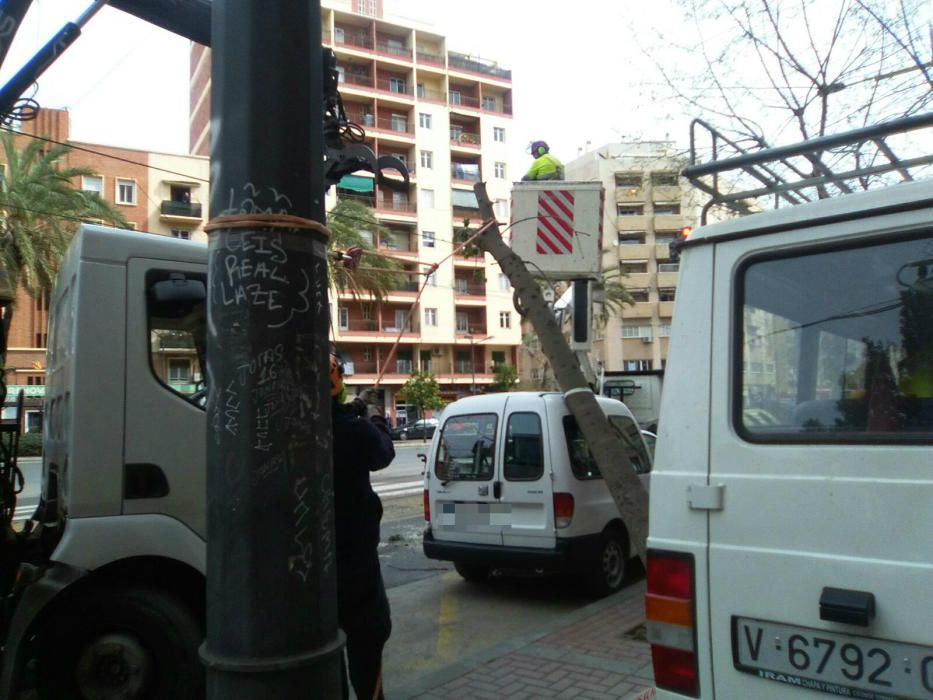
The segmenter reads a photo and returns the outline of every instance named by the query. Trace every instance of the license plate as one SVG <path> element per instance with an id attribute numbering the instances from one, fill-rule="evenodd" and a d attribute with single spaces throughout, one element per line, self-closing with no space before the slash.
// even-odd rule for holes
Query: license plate
<path id="1" fill-rule="evenodd" d="M 764 679 L 844 697 L 872 700 L 933 700 L 933 647 L 869 638 L 740 617 L 732 617 L 732 645 L 734 666 L 738 670 Z"/>

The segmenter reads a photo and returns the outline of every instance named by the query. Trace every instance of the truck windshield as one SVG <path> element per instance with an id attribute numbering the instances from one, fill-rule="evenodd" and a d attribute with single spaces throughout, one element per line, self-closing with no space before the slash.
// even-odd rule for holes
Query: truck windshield
<path id="1" fill-rule="evenodd" d="M 180 272 L 165 270 L 151 270 L 147 275 L 147 309 L 151 368 L 157 380 L 170 391 L 203 408 L 206 402 L 206 387 L 203 374 L 205 354 L 206 298 L 206 275 L 202 273 Z"/>
<path id="2" fill-rule="evenodd" d="M 497 420 L 496 414 L 469 414 L 450 417 L 445 421 L 440 438 L 435 469 L 436 478 L 444 481 L 459 480 L 492 480 Z"/>
<path id="3" fill-rule="evenodd" d="M 735 354 L 738 394 L 735 401 L 737 426 L 749 439 L 846 442 L 927 439 L 933 434 L 933 237 L 928 230 L 924 236 L 878 244 L 812 250 L 785 257 L 753 260 L 740 272 L 739 336 Z"/>

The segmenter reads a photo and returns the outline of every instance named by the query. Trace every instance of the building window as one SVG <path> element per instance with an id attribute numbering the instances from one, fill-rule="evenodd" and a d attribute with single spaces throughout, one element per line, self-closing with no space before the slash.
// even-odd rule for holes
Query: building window
<path id="1" fill-rule="evenodd" d="M 432 129 L 432 115 L 427 113 L 419 113 L 419 126 L 424 129 Z"/>
<path id="2" fill-rule="evenodd" d="M 642 184 L 642 173 L 619 173 L 615 175 L 615 185 L 619 188 L 641 188 Z"/>
<path id="3" fill-rule="evenodd" d="M 670 262 L 670 260 L 658 260 L 658 272 L 679 272 L 679 263 L 674 262 Z"/>
<path id="4" fill-rule="evenodd" d="M 116 201 L 118 204 L 131 205 L 136 205 L 136 185 L 135 181 L 117 178 L 116 183 Z"/>
<path id="5" fill-rule="evenodd" d="M 673 242 L 678 241 L 681 237 L 680 232 L 662 231 L 655 231 L 655 241 L 656 245 L 668 245 Z"/>
<path id="6" fill-rule="evenodd" d="M 649 301 L 648 290 L 643 288 L 639 289 L 629 289 L 628 291 L 634 302 L 645 302 Z"/>
<path id="7" fill-rule="evenodd" d="M 618 232 L 618 245 L 641 245 L 646 243 L 646 236 L 645 232 Z"/>
<path id="8" fill-rule="evenodd" d="M 505 311 L 499 312 L 499 320 L 500 328 L 507 329 L 511 329 L 511 312 Z"/>
<path id="9" fill-rule="evenodd" d="M 626 360 L 624 363 L 624 367 L 625 371 L 648 371 L 652 370 L 652 360 Z"/>
<path id="10" fill-rule="evenodd" d="M 511 287 L 509 279 L 506 274 L 500 273 L 499 276 L 499 287 L 501 291 L 510 291 Z"/>
<path id="11" fill-rule="evenodd" d="M 421 236 L 421 243 L 422 247 L 427 248 L 435 248 L 435 232 L 431 231 L 422 231 Z"/>
<path id="12" fill-rule="evenodd" d="M 93 193 L 103 198 L 103 176 L 82 176 L 82 190 L 86 192 Z"/>
<path id="13" fill-rule="evenodd" d="M 469 331 L 469 319 L 468 315 L 464 312 L 457 312 L 455 316 L 456 331 L 459 332 L 465 333 Z"/>
<path id="14" fill-rule="evenodd" d="M 368 362 L 372 361 L 373 355 L 373 351 L 371 347 L 365 346 L 362 349 L 362 359 L 364 362 Z"/>
<path id="15" fill-rule="evenodd" d="M 497 199 L 494 203 L 494 210 L 496 217 L 500 220 L 504 220 L 508 218 L 508 204 L 507 200 L 501 199 Z"/>
<path id="16" fill-rule="evenodd" d="M 361 314 L 363 320 L 372 320 L 372 306 L 369 304 L 362 304 L 361 307 Z"/>
<path id="17" fill-rule="evenodd" d="M 339 307 L 338 311 L 339 321 L 339 330 L 349 330 L 349 309 L 346 307 Z"/>
<path id="18" fill-rule="evenodd" d="M 449 130 L 450 132 L 450 137 L 451 141 L 459 141 L 463 135 L 463 130 L 462 126 L 456 125 L 451 125 Z"/>
<path id="19" fill-rule="evenodd" d="M 621 338 L 652 338 L 652 329 L 650 325 L 641 325 L 637 326 L 629 325 L 623 325 L 621 331 Z"/>
<path id="20" fill-rule="evenodd" d="M 494 167 L 494 174 L 495 178 L 500 179 L 506 179 L 506 163 L 502 162 L 495 162 Z"/>
<path id="21" fill-rule="evenodd" d="M 425 326 L 429 326 L 436 327 L 438 324 L 437 308 L 425 308 Z"/>
<path id="22" fill-rule="evenodd" d="M 671 322 L 668 322 L 660 324 L 658 333 L 659 337 L 670 337 L 671 333 Z"/>
<path id="23" fill-rule="evenodd" d="M 433 169 L 433 151 L 422 150 L 420 153 L 420 167 L 426 169 Z"/>
<path id="24" fill-rule="evenodd" d="M 390 123 L 392 131 L 401 132 L 407 132 L 407 119 L 405 115 L 395 113 L 391 115 Z"/>
<path id="25" fill-rule="evenodd" d="M 482 108 L 487 111 L 496 111 L 496 101 L 494 97 L 490 96 L 484 96 L 482 99 Z"/>
<path id="26" fill-rule="evenodd" d="M 419 83 L 416 85 L 417 97 L 422 98 L 426 97 L 426 89 L 424 83 Z M 425 128 L 430 128 L 430 126 L 429 126 Z M 430 118 L 428 121 L 430 122 Z"/>
<path id="27" fill-rule="evenodd" d="M 427 276 L 426 281 L 428 286 L 437 287 L 437 276 L 436 272 L 432 272 Z"/>
<path id="28" fill-rule="evenodd" d="M 389 91 L 395 93 L 404 93 L 406 90 L 406 85 L 404 79 L 394 77 L 389 79 Z"/>
<path id="29" fill-rule="evenodd" d="M 681 212 L 680 203 L 654 203 L 654 213 L 656 216 L 667 215 L 680 215 Z"/>
<path id="30" fill-rule="evenodd" d="M 191 235 L 191 231 L 182 229 L 171 229 L 171 236 L 178 239 L 186 240 L 190 240 Z"/>
<path id="31" fill-rule="evenodd" d="M 462 102 L 461 93 L 455 90 L 451 90 L 449 93 L 449 103 L 452 105 L 460 105 Z"/>
<path id="32" fill-rule="evenodd" d="M 672 287 L 668 288 L 659 288 L 658 292 L 659 296 L 659 301 L 670 302 L 675 301 L 675 288 Z"/>
<path id="33" fill-rule="evenodd" d="M 419 203 L 422 208 L 433 209 L 435 205 L 434 192 L 432 189 L 421 189 L 419 193 L 420 196 Z"/>
<path id="34" fill-rule="evenodd" d="M 503 143 L 506 141 L 506 137 L 505 128 L 499 127 L 493 127 L 493 140 L 496 142 Z"/>
<path id="35" fill-rule="evenodd" d="M 621 217 L 628 216 L 639 216 L 644 214 L 644 205 L 638 204 L 617 204 L 617 215 Z"/>
<path id="36" fill-rule="evenodd" d="M 648 260 L 626 260 L 621 262 L 620 263 L 620 271 L 623 275 L 632 274 L 647 273 L 648 269 Z"/>
<path id="37" fill-rule="evenodd" d="M 182 383 L 188 383 L 191 379 L 191 361 L 187 359 L 169 359 L 168 364 L 168 376 L 169 382 Z"/>
<path id="38" fill-rule="evenodd" d="M 678 174 L 675 172 L 662 172 L 660 173 L 652 173 L 651 177 L 652 185 L 655 186 L 671 186 L 675 187 L 679 185 L 678 178 Z"/>

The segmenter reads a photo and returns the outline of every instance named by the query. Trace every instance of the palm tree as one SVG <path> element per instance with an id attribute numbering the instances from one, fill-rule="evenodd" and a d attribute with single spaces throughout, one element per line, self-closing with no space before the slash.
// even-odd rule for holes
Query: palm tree
<path id="1" fill-rule="evenodd" d="M 328 278 L 332 288 L 349 291 L 356 299 L 371 298 L 378 303 L 403 281 L 400 264 L 394 260 L 364 254 L 359 266 L 365 269 L 351 270 L 338 262 L 328 266 Z M 376 250 L 372 242 L 388 238 L 392 233 L 377 221 L 370 210 L 361 202 L 343 196 L 327 216 L 328 227 L 331 232 L 328 249 L 344 252 L 351 248 L 361 248 L 365 250 Z M 368 233 L 371 240 L 364 236 L 364 232 Z"/>
<path id="2" fill-rule="evenodd" d="M 602 300 L 594 303 L 594 319 L 599 327 L 605 327 L 612 315 L 621 313 L 625 305 L 631 305 L 634 301 L 628 291 L 619 279 L 623 274 L 618 271 L 613 271 L 603 275 L 603 287 Z"/>
<path id="3" fill-rule="evenodd" d="M 0 182 L 0 270 L 5 271 L 13 291 L 19 284 L 33 296 L 52 289 L 61 259 L 80 221 L 101 221 L 120 226 L 127 226 L 126 218 L 114 207 L 94 193 L 82 191 L 73 185 L 77 177 L 94 175 L 94 171 L 83 167 L 62 167 L 60 162 L 72 150 L 66 145 L 55 145 L 46 151 L 44 141 L 30 140 L 22 149 L 18 148 L 14 134 L 7 131 L 0 136 L 6 167 Z"/>

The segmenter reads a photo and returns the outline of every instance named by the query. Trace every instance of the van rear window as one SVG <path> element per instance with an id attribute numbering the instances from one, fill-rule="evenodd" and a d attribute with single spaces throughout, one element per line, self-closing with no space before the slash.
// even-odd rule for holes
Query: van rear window
<path id="1" fill-rule="evenodd" d="M 929 441 L 933 434 L 933 236 L 929 230 L 923 236 L 889 243 L 814 250 L 792 256 L 759 258 L 744 265 L 739 274 L 736 316 L 737 342 L 734 354 L 736 396 L 733 401 L 735 426 L 746 439 L 785 442 L 870 442 Z"/>
<path id="2" fill-rule="evenodd" d="M 497 418 L 496 414 L 469 414 L 449 417 L 442 427 L 435 467 L 435 476 L 442 481 L 464 480 L 481 481 L 491 480 L 493 475 Z"/>
<path id="3" fill-rule="evenodd" d="M 637 424 L 631 417 L 620 415 L 611 415 L 607 417 L 610 425 L 622 442 L 624 453 L 619 456 L 626 460 L 637 474 L 645 474 L 651 472 L 651 460 Z M 577 479 L 584 480 L 602 478 L 599 468 L 574 417 L 568 415 L 563 418 L 563 425 L 572 472 Z"/>

